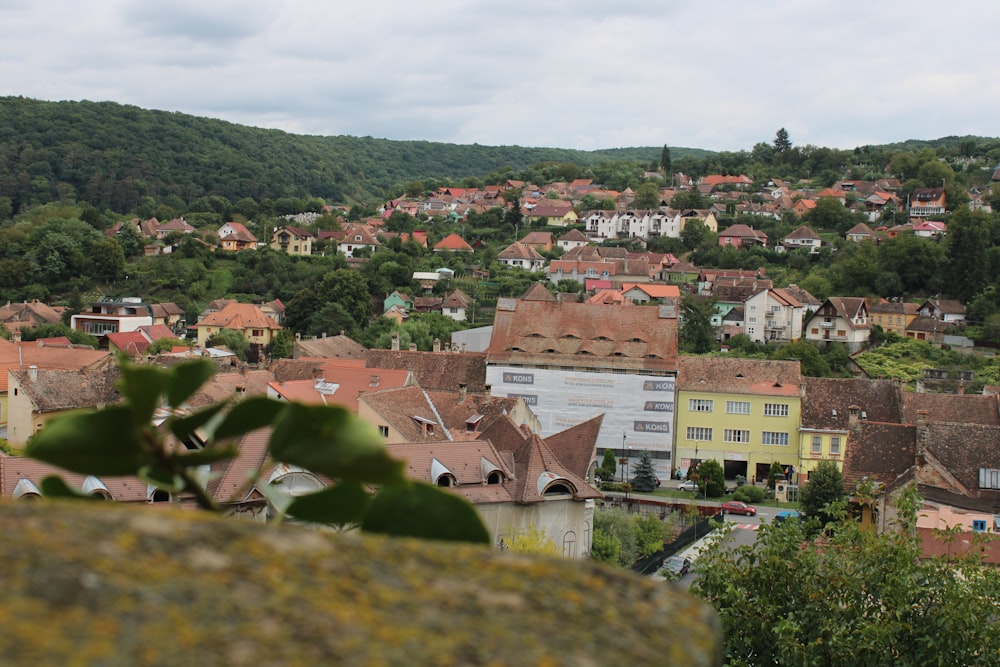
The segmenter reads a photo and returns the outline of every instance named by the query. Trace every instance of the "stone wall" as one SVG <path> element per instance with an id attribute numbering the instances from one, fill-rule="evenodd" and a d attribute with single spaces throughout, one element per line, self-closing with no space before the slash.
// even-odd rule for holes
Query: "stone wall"
<path id="1" fill-rule="evenodd" d="M 532 558 L 466 545 L 326 533 L 289 526 L 268 526 L 198 513 L 84 502 L 64 504 L 38 501 L 0 504 L 2 566 L 0 570 L 0 653 L 3 665 L 178 665 L 279 666 L 300 665 L 721 665 L 721 634 L 717 617 L 709 607 L 672 586 L 588 562 Z"/>

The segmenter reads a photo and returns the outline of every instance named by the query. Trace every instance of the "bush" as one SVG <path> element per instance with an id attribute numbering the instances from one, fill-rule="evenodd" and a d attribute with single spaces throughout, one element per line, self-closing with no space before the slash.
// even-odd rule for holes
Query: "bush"
<path id="1" fill-rule="evenodd" d="M 761 502 L 765 499 L 765 494 L 764 490 L 758 487 L 750 485 L 742 485 L 733 493 L 733 499 L 751 504 Z"/>

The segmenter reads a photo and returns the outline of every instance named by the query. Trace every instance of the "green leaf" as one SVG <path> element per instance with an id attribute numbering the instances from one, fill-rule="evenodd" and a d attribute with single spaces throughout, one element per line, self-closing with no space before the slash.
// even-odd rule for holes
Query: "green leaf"
<path id="1" fill-rule="evenodd" d="M 138 477 L 149 484 L 173 494 L 182 492 L 185 488 L 185 483 L 183 479 L 169 470 L 159 465 L 149 465 L 142 468 L 136 473 Z"/>
<path id="2" fill-rule="evenodd" d="M 86 494 L 81 491 L 69 485 L 60 477 L 52 475 L 44 478 L 40 484 L 40 489 L 44 497 L 51 498 L 67 498 L 91 500 L 104 500 L 101 498 Z"/>
<path id="3" fill-rule="evenodd" d="M 219 440 L 243 434 L 272 424 L 275 420 L 289 404 L 262 396 L 254 396 L 236 403 L 228 413 L 223 421 L 215 430 L 213 437 Z"/>
<path id="4" fill-rule="evenodd" d="M 216 445 L 197 450 L 173 453 L 169 457 L 170 461 L 181 467 L 195 467 L 205 465 L 209 465 L 219 461 L 234 458 L 239 454 L 239 448 L 235 445 Z"/>
<path id="5" fill-rule="evenodd" d="M 160 402 L 160 397 L 165 391 L 169 378 L 169 372 L 150 366 L 133 366 L 124 363 L 121 367 L 123 377 L 122 384 L 122 392 L 128 404 L 132 406 L 132 418 L 136 425 L 144 425 L 151 422 L 155 411 Z"/>
<path id="6" fill-rule="evenodd" d="M 290 402 L 275 422 L 270 442 L 270 453 L 275 460 L 299 466 L 312 472 L 338 479 L 349 479 L 378 484 L 405 484 L 404 465 L 389 456 L 382 438 L 371 425 L 339 406 L 311 406 Z"/>
<path id="7" fill-rule="evenodd" d="M 182 363 L 173 368 L 169 378 L 167 393 L 168 404 L 175 409 L 192 395 L 211 377 L 215 369 L 214 365 L 210 361 L 200 359 L 195 361 Z"/>
<path id="8" fill-rule="evenodd" d="M 343 482 L 318 492 L 296 497 L 287 510 L 288 515 L 299 520 L 316 523 L 340 525 L 361 522 L 371 497 L 360 483 L 352 482 Z"/>
<path id="9" fill-rule="evenodd" d="M 145 451 L 140 436 L 140 431 L 132 422 L 133 413 L 128 406 L 118 405 L 100 411 L 72 413 L 52 420 L 30 440 L 25 449 L 27 456 L 82 474 L 117 476 L 136 475 L 141 467 L 155 462 L 151 455 Z"/>
<path id="10" fill-rule="evenodd" d="M 219 414 L 222 409 L 226 407 L 226 402 L 220 402 L 212 405 L 205 409 L 182 418 L 171 419 L 169 423 L 170 429 L 174 436 L 183 441 L 192 435 L 199 428 L 203 426 Z"/>
<path id="11" fill-rule="evenodd" d="M 425 483 L 418 482 L 406 487 L 383 487 L 373 498 L 362 524 L 362 531 L 405 537 L 490 544 L 490 536 L 473 506 L 461 497 Z"/>

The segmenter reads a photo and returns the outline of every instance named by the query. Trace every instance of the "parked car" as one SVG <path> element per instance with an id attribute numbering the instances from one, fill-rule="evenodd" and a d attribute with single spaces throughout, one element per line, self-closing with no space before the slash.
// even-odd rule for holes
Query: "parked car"
<path id="1" fill-rule="evenodd" d="M 677 489 L 683 491 L 690 491 L 697 492 L 699 489 L 698 483 L 692 480 L 685 480 L 678 484 Z"/>
<path id="2" fill-rule="evenodd" d="M 750 516 L 755 516 L 757 512 L 756 508 L 741 501 L 728 501 L 721 504 L 722 510 L 728 513 Z"/>
<path id="3" fill-rule="evenodd" d="M 686 574 L 690 571 L 691 562 L 690 558 L 675 555 L 668 558 L 664 564 L 664 570 L 678 577 L 680 577 Z"/>
<path id="4" fill-rule="evenodd" d="M 775 517 L 774 522 L 776 523 L 780 523 L 791 520 L 798 520 L 801 518 L 801 514 L 797 511 L 793 510 L 786 510 L 778 513 Z"/>

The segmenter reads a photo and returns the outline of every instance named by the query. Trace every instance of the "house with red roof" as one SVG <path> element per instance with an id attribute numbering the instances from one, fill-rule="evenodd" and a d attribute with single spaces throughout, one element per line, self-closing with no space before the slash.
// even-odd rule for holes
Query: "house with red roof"
<path id="1" fill-rule="evenodd" d="M 271 238 L 270 247 L 277 251 L 292 255 L 308 256 L 312 254 L 312 245 L 315 239 L 313 233 L 299 227 L 289 226 L 279 226 L 274 229 Z"/>
<path id="2" fill-rule="evenodd" d="M 217 232 L 221 249 L 233 252 L 238 252 L 244 250 L 255 250 L 258 244 L 256 236 L 243 224 L 238 222 L 227 222 L 219 228 Z"/>
<path id="3" fill-rule="evenodd" d="M 473 249 L 461 236 L 455 233 L 451 233 L 445 237 L 433 247 L 433 252 L 437 253 L 448 252 L 463 252 L 472 253 Z"/>
<path id="4" fill-rule="evenodd" d="M 528 271 L 540 271 L 544 270 L 546 260 L 534 247 L 527 245 L 522 242 L 516 241 L 497 254 L 497 261 L 508 266 L 522 268 Z"/>
<path id="5" fill-rule="evenodd" d="M 909 217 L 925 217 L 935 215 L 943 215 L 946 211 L 946 194 L 944 188 L 915 188 L 911 194 L 909 204 Z"/>
<path id="6" fill-rule="evenodd" d="M 835 341 L 846 344 L 851 353 L 857 351 L 869 340 L 872 324 L 866 300 L 860 297 L 830 297 L 817 309 L 804 325 L 806 340 L 817 342 Z"/>
<path id="7" fill-rule="evenodd" d="M 731 226 L 718 234 L 718 244 L 721 246 L 731 246 L 736 248 L 755 247 L 763 247 L 767 245 L 768 237 L 763 231 L 755 229 L 744 224 L 739 223 Z"/>
<path id="8" fill-rule="evenodd" d="M 250 344 L 252 354 L 247 356 L 259 357 L 265 347 L 271 345 L 274 335 L 283 328 L 254 304 L 231 302 L 218 311 L 209 313 L 196 324 L 187 328 L 196 332 L 198 347 L 205 347 L 208 339 L 224 330 L 240 332 Z"/>

